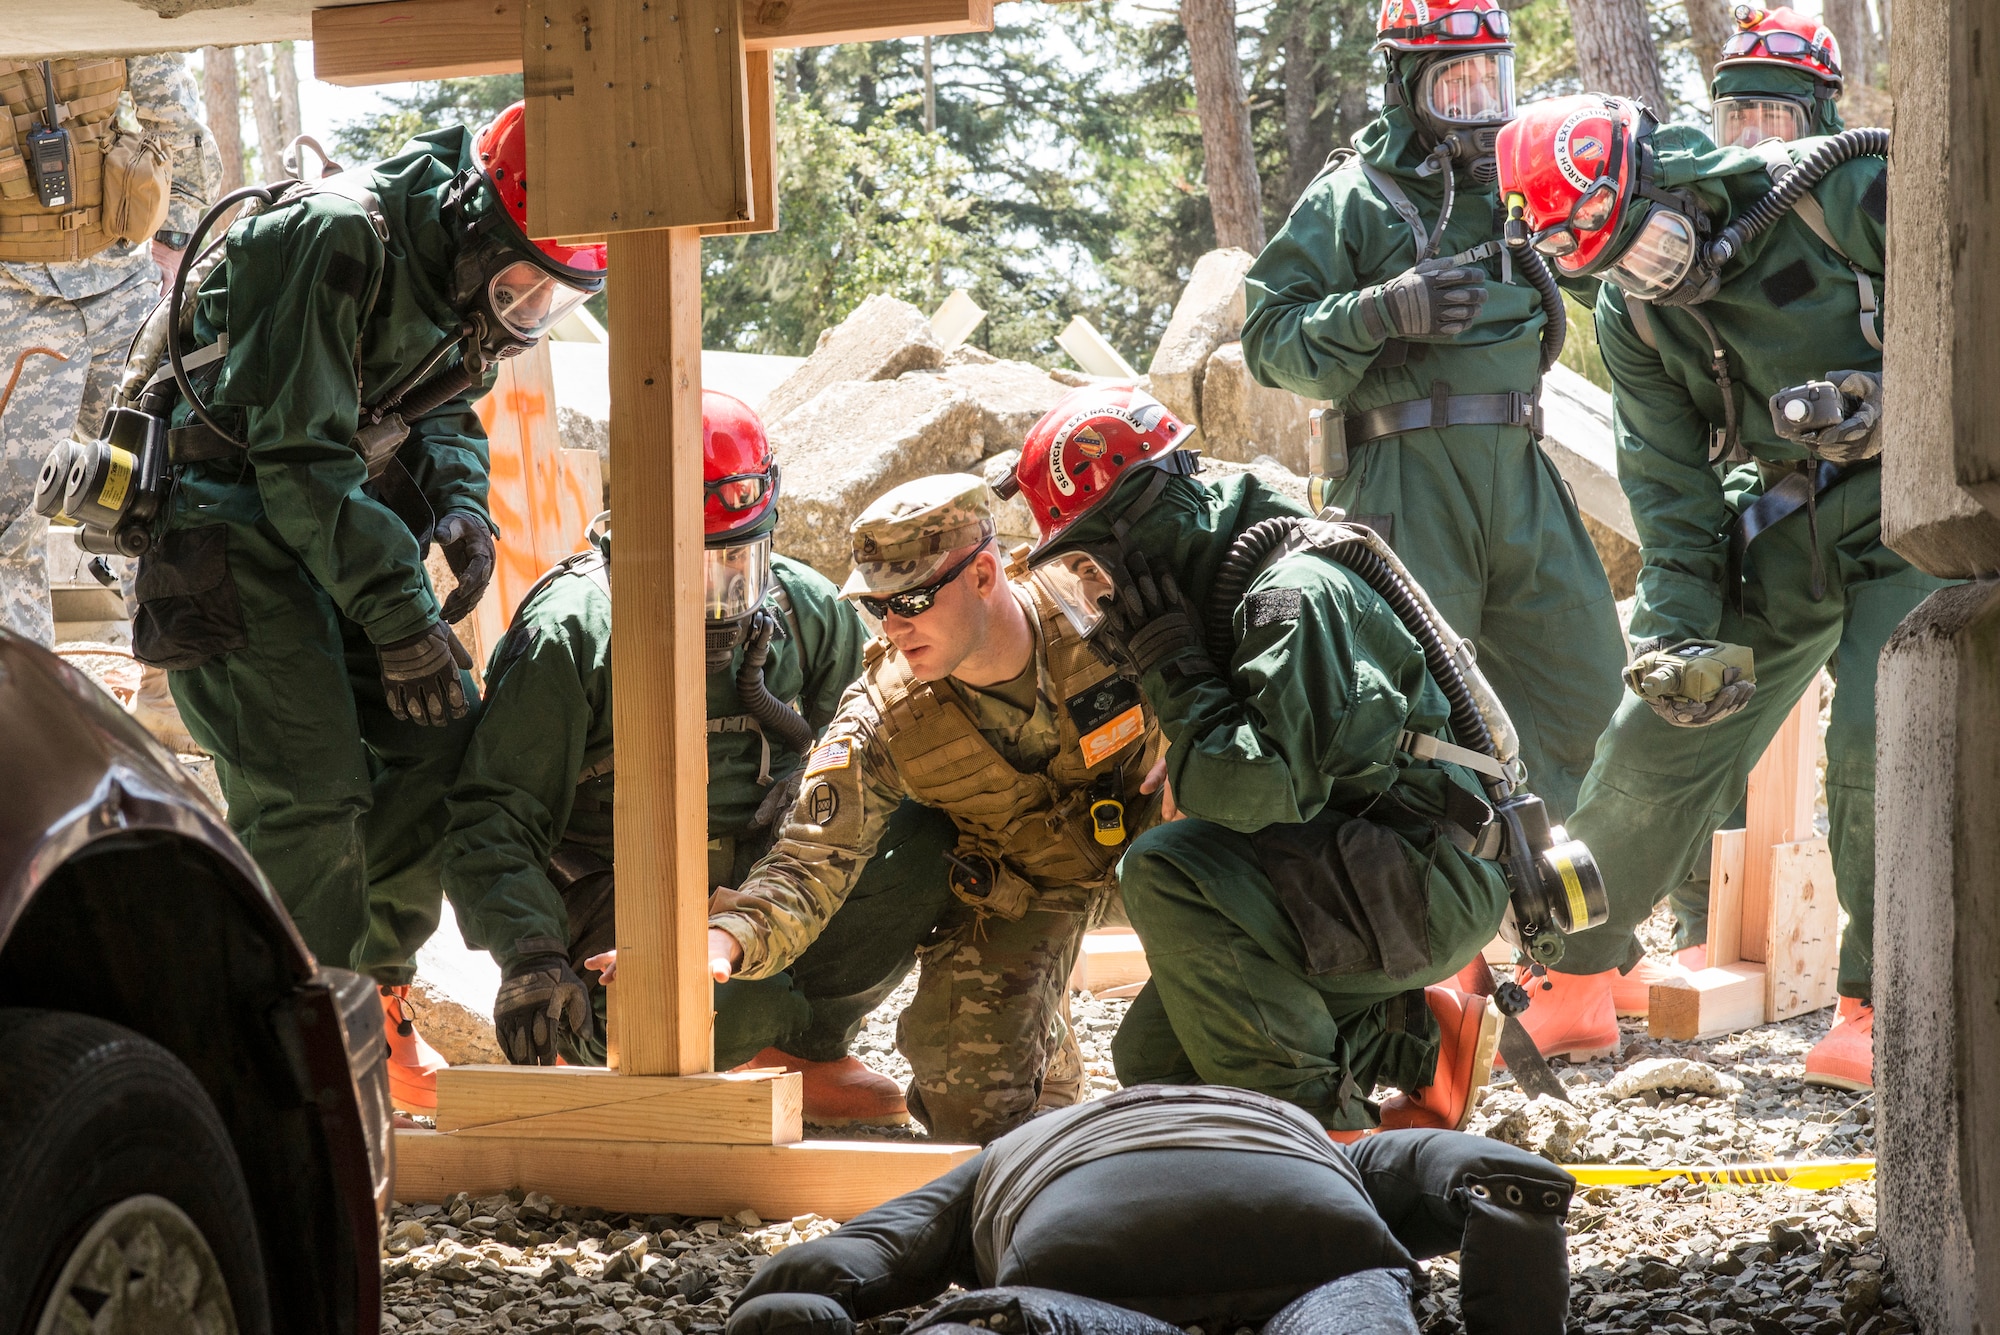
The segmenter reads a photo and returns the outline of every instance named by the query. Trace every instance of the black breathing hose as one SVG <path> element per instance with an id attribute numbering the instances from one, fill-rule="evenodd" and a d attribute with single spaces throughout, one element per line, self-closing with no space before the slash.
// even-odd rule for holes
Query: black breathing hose
<path id="1" fill-rule="evenodd" d="M 745 637 L 743 657 L 735 681 L 739 703 L 744 710 L 781 743 L 801 757 L 809 754 L 815 735 L 811 726 L 801 715 L 771 693 L 765 681 L 764 669 L 769 657 L 771 640 L 777 628 L 777 617 L 767 609 L 761 609 L 752 615 Z"/>
<path id="2" fill-rule="evenodd" d="M 1544 375 L 1556 364 L 1566 341 L 1567 331 L 1567 314 L 1560 290 L 1540 254 L 1530 246 L 1511 247 L 1514 262 L 1538 294 L 1547 322 L 1542 338 L 1540 353 L 1540 370 Z"/>
<path id="3" fill-rule="evenodd" d="M 1446 648 L 1430 618 L 1393 568 L 1357 537 L 1314 551 L 1350 569 L 1386 601 L 1423 650 L 1428 669 L 1450 703 L 1452 732 L 1460 743 L 1498 760 L 1490 734 L 1453 655 Z M 1295 534 L 1306 520 L 1282 515 L 1252 525 L 1232 543 L 1214 578 L 1204 619 L 1210 645 L 1234 644 L 1233 614 L 1255 570 L 1274 549 Z"/>
<path id="4" fill-rule="evenodd" d="M 195 392 L 183 365 L 180 325 L 186 280 L 203 246 L 202 242 L 217 219 L 241 201 L 256 199 L 268 206 L 275 201 L 279 192 L 293 183 L 281 182 L 271 186 L 247 186 L 226 194 L 203 214 L 191 235 L 175 274 L 166 338 L 166 349 L 175 382 L 193 414 L 226 442 L 239 450 L 246 445 L 218 423 Z"/>
<path id="5" fill-rule="evenodd" d="M 1779 185 L 1764 195 L 1721 231 L 1703 252 L 1703 262 L 1715 271 L 1731 260 L 1749 241 L 1767 229 L 1795 205 L 1804 194 L 1838 166 L 1861 156 L 1886 156 L 1890 146 L 1890 130 L 1878 128 L 1854 128 L 1832 136 L 1793 168 Z"/>
<path id="6" fill-rule="evenodd" d="M 459 395 L 476 382 L 469 366 L 461 360 L 448 366 L 414 387 L 399 399 L 383 405 L 381 412 L 399 412 L 406 421 L 414 421 L 435 410 Z"/>

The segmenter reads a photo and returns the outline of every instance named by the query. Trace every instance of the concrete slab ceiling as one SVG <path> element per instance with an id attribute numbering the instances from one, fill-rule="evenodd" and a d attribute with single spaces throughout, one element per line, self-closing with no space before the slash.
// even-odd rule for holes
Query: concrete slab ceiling
<path id="1" fill-rule="evenodd" d="M 311 10 L 360 0 L 46 0 L 0 0 L 0 59 L 39 59 L 67 55 L 123 55 L 172 50 L 187 50 L 206 45 L 234 45 L 311 38 Z"/>

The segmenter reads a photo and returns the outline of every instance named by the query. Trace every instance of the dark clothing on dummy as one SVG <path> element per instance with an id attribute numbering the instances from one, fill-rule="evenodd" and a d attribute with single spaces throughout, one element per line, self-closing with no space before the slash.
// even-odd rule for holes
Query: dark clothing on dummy
<path id="1" fill-rule="evenodd" d="M 1327 1283 L 1367 1271 L 1414 1275 L 1420 1260 L 1458 1250 L 1464 1325 L 1468 1335 L 1556 1335 L 1565 1328 L 1569 1279 L 1563 1221 L 1574 1184 L 1569 1175 L 1532 1154 L 1490 1139 L 1446 1131 L 1388 1131 L 1312 1159 L 1269 1149 L 1232 1148 L 1229 1134 L 1189 1130 L 1178 1147 L 1113 1152 L 1081 1163 L 1038 1187 L 989 1263 L 980 1263 L 980 1239 L 994 1236 L 996 1213 L 1012 1204 L 990 1192 L 993 1168 L 1048 1118 L 1086 1116 L 1089 1104 L 1027 1123 L 938 1180 L 858 1217 L 833 1234 L 777 1255 L 743 1289 L 726 1335 L 848 1335 L 854 1322 L 934 1298 L 949 1286 L 1043 1290 L 1116 1306 L 1098 1322 L 1080 1306 L 1034 1329 L 1091 1335 L 1139 1335 L 1153 1329 L 1141 1317 L 1216 1330 L 1263 1323 Z M 1243 1106 L 1282 1110 L 1317 1138 L 1311 1119 L 1278 1101 L 1237 1089 L 1143 1087 L 1115 1094 L 1094 1111 L 1104 1135 L 1120 1134 L 1114 1118 L 1142 1116 L 1139 1105 L 1171 1099 L 1190 1113 Z M 1023 1312 L 1053 1297 L 1047 1293 L 1021 1302 Z"/>

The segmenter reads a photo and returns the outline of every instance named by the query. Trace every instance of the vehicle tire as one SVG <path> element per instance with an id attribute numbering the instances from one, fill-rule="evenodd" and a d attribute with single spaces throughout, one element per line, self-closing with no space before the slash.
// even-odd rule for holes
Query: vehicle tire
<path id="1" fill-rule="evenodd" d="M 8 1335 L 65 1335 L 85 1331 L 186 1335 L 271 1335 L 263 1259 L 248 1191 L 228 1133 L 195 1075 L 165 1048 L 125 1028 L 91 1016 L 29 1009 L 0 1009 L 0 1279 L 0 1331 Z"/>

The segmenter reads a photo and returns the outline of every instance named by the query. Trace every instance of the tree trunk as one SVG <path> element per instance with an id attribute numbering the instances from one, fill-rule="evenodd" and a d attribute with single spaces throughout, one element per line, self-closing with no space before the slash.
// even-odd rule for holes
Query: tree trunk
<path id="1" fill-rule="evenodd" d="M 205 121 L 219 152 L 221 163 L 220 191 L 225 194 L 244 185 L 244 173 L 240 116 L 240 89 L 233 49 L 210 46 L 203 49 Z"/>
<path id="2" fill-rule="evenodd" d="M 1206 180 L 1218 245 L 1260 252 L 1267 240 L 1260 206 L 1260 188 L 1238 48 L 1235 0 L 1181 0 L 1180 17 L 1188 38 L 1198 118 L 1202 133 Z"/>
<path id="3" fill-rule="evenodd" d="M 1658 56 L 1649 27 L 1645 0 L 1569 0 L 1579 72 L 1586 89 L 1644 101 L 1664 121 L 1674 111 L 1664 86 Z"/>
<path id="4" fill-rule="evenodd" d="M 1712 80 L 1714 68 L 1720 58 L 1723 45 L 1736 28 L 1726 0 L 1684 0 L 1684 6 L 1689 24 L 1694 54 L 1698 62 L 1705 87 Z M 1829 8 L 1836 0 L 1828 0 Z"/>
<path id="5" fill-rule="evenodd" d="M 1296 200 L 1312 180 L 1324 156 L 1315 137 L 1315 114 L 1318 103 L 1322 53 L 1315 39 L 1311 0 L 1293 0 L 1284 42 L 1284 121 L 1287 156 L 1286 201 Z"/>
<path id="6" fill-rule="evenodd" d="M 258 175 L 261 182 L 267 183 L 281 179 L 284 174 L 281 158 L 285 144 L 267 70 L 267 47 L 254 45 L 239 48 L 242 75 L 248 84 L 253 113 L 258 135 Z"/>
<path id="7" fill-rule="evenodd" d="M 295 44 L 286 40 L 272 46 L 280 129 L 286 147 L 303 132 Z"/>

